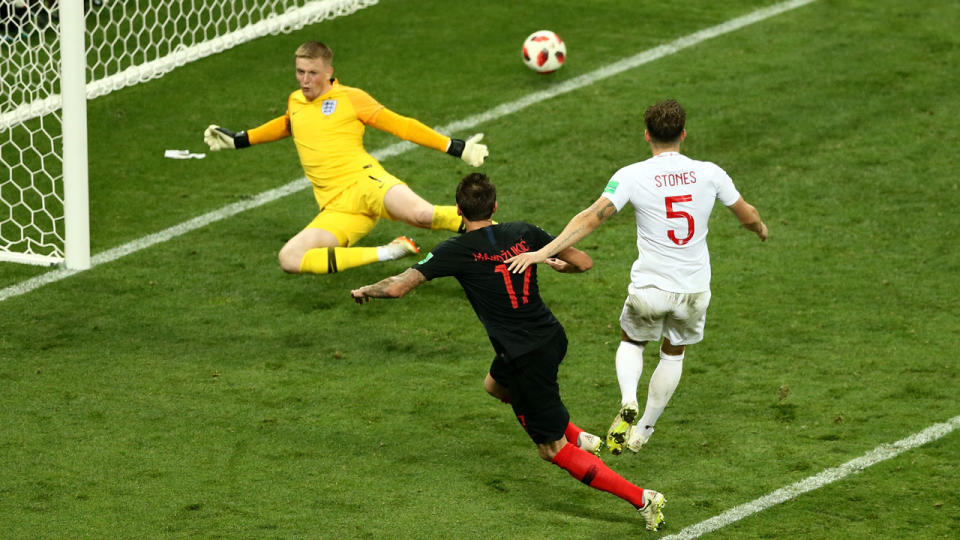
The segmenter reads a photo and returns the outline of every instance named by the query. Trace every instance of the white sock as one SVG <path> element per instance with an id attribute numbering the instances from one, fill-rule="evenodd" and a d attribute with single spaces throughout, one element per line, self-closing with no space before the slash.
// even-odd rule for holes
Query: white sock
<path id="1" fill-rule="evenodd" d="M 398 259 L 404 257 L 409 253 L 406 248 L 402 245 L 390 243 L 391 244 L 382 245 L 377 247 L 377 252 L 378 260 L 382 262 Z"/>
<path id="2" fill-rule="evenodd" d="M 624 405 L 631 402 L 637 403 L 637 389 L 643 368 L 643 347 L 633 343 L 625 341 L 621 341 L 616 353 L 616 367 L 617 377 L 621 393 L 621 404 Z"/>
<path id="3" fill-rule="evenodd" d="M 650 379 L 645 409 L 642 417 L 638 422 L 638 426 L 653 427 L 667 405 L 677 386 L 681 377 L 684 354 L 674 355 L 669 355 L 660 350 L 660 361 Z"/>
<path id="4" fill-rule="evenodd" d="M 412 240 L 404 236 L 399 236 L 389 243 L 376 248 L 377 256 L 379 261 L 388 261 L 397 259 L 414 254 L 419 253 L 419 250 Z"/>

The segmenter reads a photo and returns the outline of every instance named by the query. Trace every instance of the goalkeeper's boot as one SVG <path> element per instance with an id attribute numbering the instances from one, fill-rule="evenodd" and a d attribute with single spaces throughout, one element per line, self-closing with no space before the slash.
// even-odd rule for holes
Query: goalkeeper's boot
<path id="1" fill-rule="evenodd" d="M 629 450 L 635 453 L 640 451 L 647 442 L 654 431 L 654 427 L 649 426 L 634 425 L 629 428 L 626 440 L 624 446 Z"/>
<path id="2" fill-rule="evenodd" d="M 380 260 L 383 261 L 398 259 L 409 255 L 418 254 L 420 250 L 413 240 L 405 236 L 399 236 L 387 244 L 378 248 L 378 255 Z"/>
<path id="3" fill-rule="evenodd" d="M 621 406 L 621 408 L 610 427 L 606 437 L 606 445 L 614 455 L 622 454 L 623 446 L 626 440 L 628 431 L 639 415 L 639 410 L 636 402 L 631 402 Z"/>
<path id="4" fill-rule="evenodd" d="M 578 436 L 577 445 L 578 447 L 599 457 L 602 448 L 604 443 L 602 438 L 598 436 L 585 432 L 581 432 Z"/>
<path id="5" fill-rule="evenodd" d="M 646 522 L 646 529 L 653 531 L 658 530 L 665 521 L 662 510 L 666 502 L 665 497 L 660 493 L 653 490 L 644 489 L 643 496 L 644 506 L 638 509 L 639 513 L 642 515 Z"/>

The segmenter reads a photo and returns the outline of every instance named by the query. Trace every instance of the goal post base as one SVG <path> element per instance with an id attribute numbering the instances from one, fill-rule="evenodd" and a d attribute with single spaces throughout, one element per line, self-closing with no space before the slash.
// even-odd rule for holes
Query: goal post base
<path id="1" fill-rule="evenodd" d="M 12 262 L 31 265 L 52 267 L 64 263 L 64 257 L 29 254 L 6 252 L 0 252 L 0 262 Z"/>

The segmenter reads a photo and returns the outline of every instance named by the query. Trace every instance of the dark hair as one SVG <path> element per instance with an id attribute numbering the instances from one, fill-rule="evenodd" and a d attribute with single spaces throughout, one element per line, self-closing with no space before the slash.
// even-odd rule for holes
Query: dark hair
<path id="1" fill-rule="evenodd" d="M 496 188 L 485 174 L 475 172 L 469 174 L 461 180 L 457 187 L 456 194 L 456 202 L 464 218 L 471 221 L 478 221 L 490 219 L 494 211 L 496 200 Z"/>
<path id="2" fill-rule="evenodd" d="M 675 100 L 665 100 L 649 107 L 644 114 L 644 120 L 647 130 L 654 141 L 662 143 L 669 143 L 676 142 L 682 134 L 685 124 L 685 112 L 682 106 Z"/>

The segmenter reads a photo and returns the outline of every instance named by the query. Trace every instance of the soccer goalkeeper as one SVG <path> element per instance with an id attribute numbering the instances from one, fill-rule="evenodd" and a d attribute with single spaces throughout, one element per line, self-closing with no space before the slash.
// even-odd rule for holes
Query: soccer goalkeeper
<path id="1" fill-rule="evenodd" d="M 434 206 L 419 196 L 402 181 L 388 173 L 363 147 L 363 135 L 366 124 L 390 133 L 402 139 L 452 155 L 475 167 L 482 165 L 489 151 L 480 141 L 483 134 L 476 134 L 465 141 L 444 136 L 415 119 L 400 115 L 386 108 L 361 89 L 342 85 L 333 77 L 332 50 L 322 42 L 310 41 L 299 46 L 295 53 L 296 76 L 300 88 L 289 95 L 285 114 L 258 127 L 236 133 L 216 125 L 209 126 L 204 133 L 204 140 L 211 150 L 239 149 L 292 136 L 306 176 L 311 181 L 320 212 L 305 228 L 287 242 L 279 252 L 280 266 L 288 273 L 326 274 L 379 261 L 391 260 L 419 252 L 419 247 L 402 235 L 383 247 L 360 247 L 356 245 L 374 226 L 381 217 L 422 228 L 460 231 L 463 223 L 454 206 Z"/>

